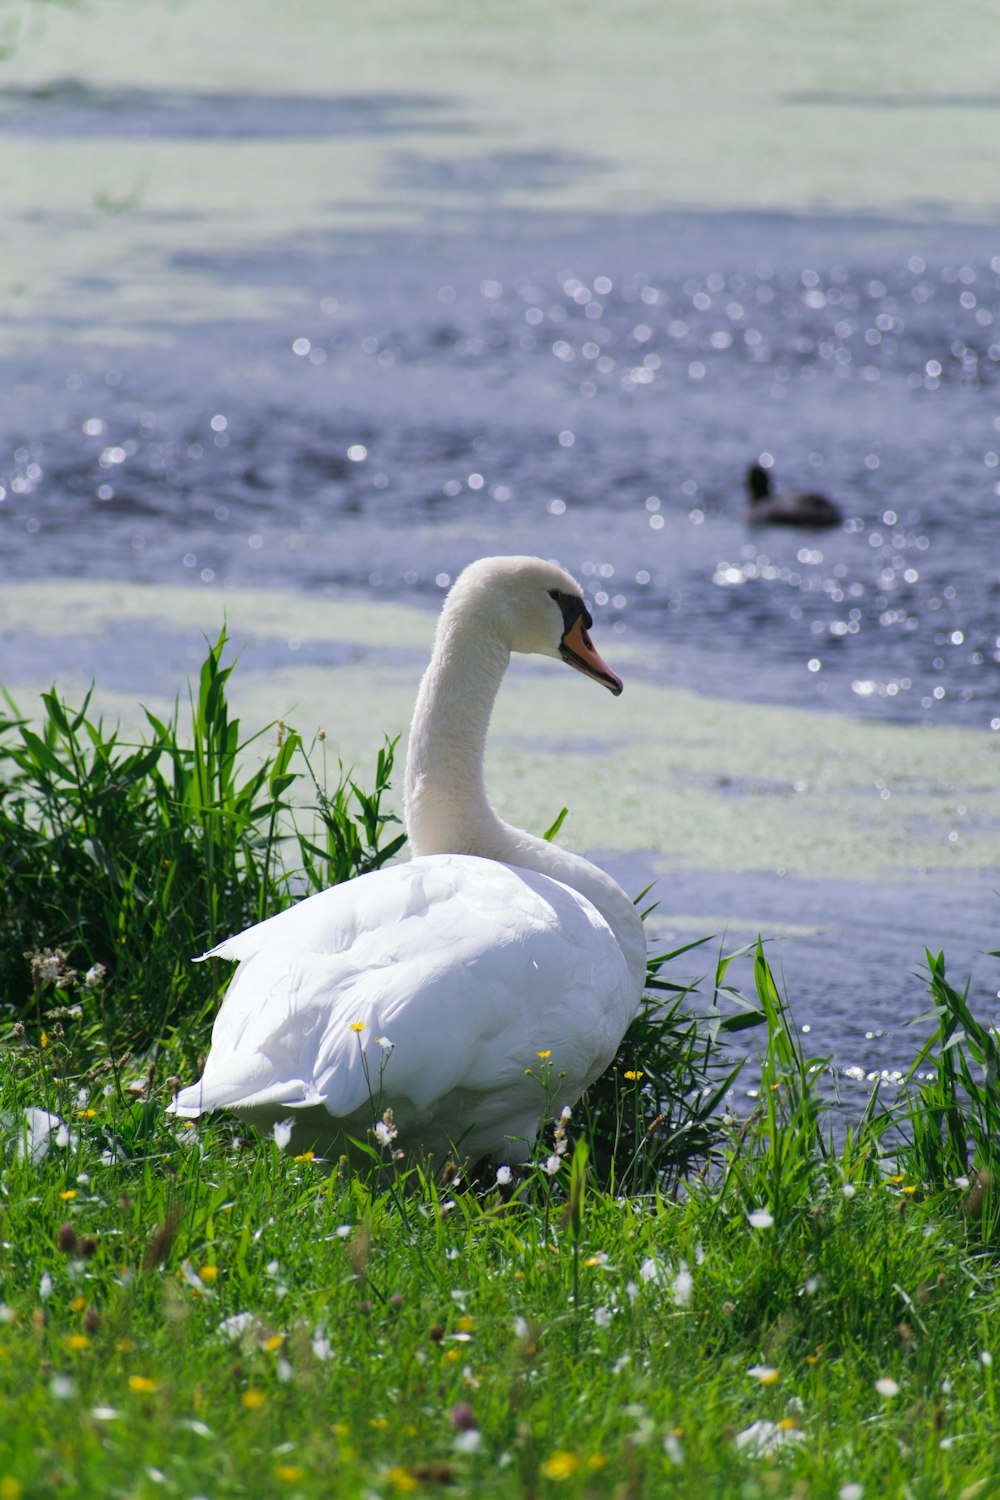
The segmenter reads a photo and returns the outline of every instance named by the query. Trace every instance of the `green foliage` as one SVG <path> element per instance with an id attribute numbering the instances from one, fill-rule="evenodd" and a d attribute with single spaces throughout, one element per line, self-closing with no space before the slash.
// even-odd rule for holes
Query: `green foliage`
<path id="1" fill-rule="evenodd" d="M 910 1194 L 886 1176 L 859 1177 L 853 1197 L 843 1195 L 842 1163 L 825 1156 L 768 1227 L 754 1227 L 745 1210 L 755 1159 L 773 1164 L 764 1109 L 732 1132 L 745 1171 L 694 1180 L 678 1202 L 655 1193 L 627 1200 L 595 1189 L 576 1120 L 557 1177 L 535 1167 L 512 1202 L 406 1171 L 393 1184 L 281 1155 L 269 1139 L 237 1142 L 224 1118 L 180 1127 L 163 1115 L 170 1085 L 128 1068 L 85 1080 L 64 1041 L 41 1048 L 24 1039 L 7 1048 L 0 1066 L 0 1111 L 7 1128 L 0 1272 L 0 1494 L 12 1497 L 211 1495 L 217 1500 L 286 1494 L 311 1499 L 460 1491 L 493 1500 L 729 1497 L 888 1495 L 924 1500 L 993 1494 L 1000 1483 L 994 1367 L 988 1362 L 1000 1304 L 995 1261 L 970 1242 L 957 1194 Z M 29 1150 L 23 1112 L 41 1106 L 67 1123 L 65 1135 L 37 1127 Z M 553 1212 L 535 1207 L 553 1191 Z"/>
<path id="2" fill-rule="evenodd" d="M 53 999 L 75 998 L 119 1045 L 141 1045 L 170 1025 L 204 1016 L 214 1004 L 219 977 L 190 961 L 222 938 L 281 909 L 305 889 L 318 889 L 378 866 L 401 846 L 402 835 L 383 842 L 390 819 L 380 804 L 390 784 L 395 742 L 387 742 L 377 759 L 373 792 L 365 793 L 342 767 L 331 791 L 315 775 L 299 735 L 279 725 L 276 744 L 262 749 L 263 732 L 243 739 L 239 721 L 231 717 L 226 690 L 234 666 L 221 664 L 227 641 L 224 629 L 204 660 L 183 727 L 178 708 L 166 723 L 147 711 L 150 736 L 134 746 L 89 713 L 90 693 L 80 709 L 70 709 L 54 690 L 43 695 L 44 718 L 38 730 L 19 714 L 0 721 L 0 846 L 4 851 L 4 878 L 0 885 L 0 992 L 22 1019 L 40 1019 Z M 100 964 L 104 983 L 83 990 L 80 974 Z M 58 978 L 51 965 L 27 963 L 26 954 L 57 953 Z M 316 800 L 311 808 L 296 806 L 293 794 L 308 788 Z"/>

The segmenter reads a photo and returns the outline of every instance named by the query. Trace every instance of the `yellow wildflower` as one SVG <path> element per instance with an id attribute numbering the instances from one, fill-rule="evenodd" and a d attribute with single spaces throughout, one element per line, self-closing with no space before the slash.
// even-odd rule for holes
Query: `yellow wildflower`
<path id="1" fill-rule="evenodd" d="M 40 1036 L 40 1044 L 42 1049 L 48 1048 L 49 1044 L 49 1038 L 47 1033 L 43 1030 Z"/>
<path id="2" fill-rule="evenodd" d="M 97 1116 L 97 1110 L 93 1108 L 86 1108 L 84 1109 L 79 1109 L 75 1112 L 78 1118 L 87 1119 L 91 1119 Z"/>
<path id="3" fill-rule="evenodd" d="M 250 1410 L 258 1410 L 262 1408 L 266 1405 L 266 1397 L 262 1391 L 255 1389 L 249 1389 L 242 1394 L 241 1400 L 244 1407 Z"/>
<path id="4" fill-rule="evenodd" d="M 219 1267 L 215 1265 L 204 1265 L 199 1268 L 199 1275 L 202 1280 L 208 1282 L 214 1281 L 219 1276 Z"/>
<path id="5" fill-rule="evenodd" d="M 548 1060 L 551 1056 L 551 1049 L 542 1051 L 538 1051 L 537 1056 L 542 1060 Z"/>
<path id="6" fill-rule="evenodd" d="M 275 1470 L 275 1477 L 281 1481 L 291 1483 L 301 1479 L 304 1475 L 305 1471 L 301 1466 L 295 1465 L 279 1465 Z"/>
<path id="7" fill-rule="evenodd" d="M 116 1351 L 122 1354 L 128 1354 L 134 1352 L 135 1347 L 132 1340 L 127 1338 L 123 1338 L 116 1341 Z"/>
<path id="8" fill-rule="evenodd" d="M 388 1419 L 383 1416 L 380 1416 L 369 1419 L 369 1425 L 376 1430 L 384 1430 L 388 1428 L 389 1424 Z"/>
<path id="9" fill-rule="evenodd" d="M 73 1201 L 77 1196 L 77 1190 L 73 1189 L 69 1189 L 61 1192 L 59 1196 L 62 1201 Z"/>
<path id="10" fill-rule="evenodd" d="M 570 1479 L 577 1471 L 579 1467 L 579 1460 L 573 1453 L 563 1450 L 554 1453 L 541 1464 L 541 1471 L 545 1477 L 555 1482 L 560 1482 Z"/>
<path id="11" fill-rule="evenodd" d="M 902 1188 L 902 1194 L 911 1195 L 915 1194 L 918 1190 L 917 1185 L 907 1185 Z"/>
<path id="12" fill-rule="evenodd" d="M 80 1352 L 90 1347 L 90 1340 L 85 1334 L 75 1333 L 67 1336 L 64 1341 L 65 1348 L 72 1352 Z"/>
<path id="13" fill-rule="evenodd" d="M 138 1394 L 155 1394 L 159 1388 L 158 1383 L 151 1378 L 143 1375 L 131 1374 L 128 1379 L 129 1389 Z"/>
<path id="14" fill-rule="evenodd" d="M 411 1493 L 419 1487 L 419 1481 L 401 1465 L 397 1465 L 389 1470 L 387 1477 L 394 1489 L 400 1493 Z"/>
<path id="15" fill-rule="evenodd" d="M 314 1151 L 310 1150 L 293 1157 L 293 1162 L 307 1162 L 313 1160 L 315 1156 Z"/>
<path id="16" fill-rule="evenodd" d="M 594 1453 L 587 1458 L 587 1468 L 593 1471 L 599 1470 L 605 1467 L 608 1461 L 605 1456 L 599 1453 Z"/>
<path id="17" fill-rule="evenodd" d="M 350 1024 L 350 1029 L 358 1034 L 363 1031 L 365 1023 L 362 1021 L 357 1021 Z"/>
<path id="18" fill-rule="evenodd" d="M 70 1302 L 70 1310 L 76 1312 L 80 1311 L 87 1306 L 86 1297 L 79 1295 Z"/>
<path id="19" fill-rule="evenodd" d="M 342 1421 L 332 1424 L 332 1430 L 335 1435 L 339 1437 L 343 1437 L 348 1435 L 350 1430 L 348 1424 Z"/>
<path id="20" fill-rule="evenodd" d="M 890 1182 L 895 1185 L 899 1185 L 905 1181 L 905 1176 L 904 1172 L 899 1174 L 892 1175 L 888 1178 Z"/>
<path id="21" fill-rule="evenodd" d="M 639 1081 L 644 1075 L 644 1070 L 625 1070 L 624 1075 L 625 1079 L 632 1081 Z"/>
<path id="22" fill-rule="evenodd" d="M 284 1342 L 284 1334 L 277 1333 L 264 1340 L 264 1347 L 270 1351 L 274 1352 L 280 1349 Z"/>
<path id="23" fill-rule="evenodd" d="M 23 1486 L 13 1475 L 5 1475 L 0 1480 L 0 1500 L 19 1500 L 23 1493 Z"/>
<path id="24" fill-rule="evenodd" d="M 470 1332 L 474 1326 L 474 1318 L 467 1314 L 458 1318 L 456 1324 L 457 1331 L 464 1332 Z"/>
<path id="25" fill-rule="evenodd" d="M 456 1349 L 453 1348 L 446 1351 L 443 1357 L 446 1362 L 455 1362 L 461 1357 L 460 1352 Z"/>
<path id="26" fill-rule="evenodd" d="M 798 1430 L 798 1425 L 794 1418 L 790 1417 L 785 1417 L 779 1420 L 778 1425 L 779 1429 L 783 1431 L 789 1431 Z"/>

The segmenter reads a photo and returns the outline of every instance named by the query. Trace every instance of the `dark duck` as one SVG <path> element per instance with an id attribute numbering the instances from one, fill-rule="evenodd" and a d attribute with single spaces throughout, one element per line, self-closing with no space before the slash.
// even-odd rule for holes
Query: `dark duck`
<path id="1" fill-rule="evenodd" d="M 815 492 L 776 494 L 772 492 L 770 474 L 761 464 L 755 462 L 747 470 L 747 484 L 749 499 L 746 515 L 751 524 L 771 524 L 813 528 L 829 527 L 841 524 L 842 514 L 837 505 L 826 496 Z"/>

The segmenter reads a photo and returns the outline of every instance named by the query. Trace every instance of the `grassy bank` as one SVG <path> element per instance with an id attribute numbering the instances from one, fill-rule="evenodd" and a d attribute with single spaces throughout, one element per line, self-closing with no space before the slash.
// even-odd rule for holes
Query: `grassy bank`
<path id="1" fill-rule="evenodd" d="M 989 1496 L 1000 1488 L 995 1381 L 997 1042 L 930 954 L 928 1036 L 906 1088 L 835 1134 L 826 1065 L 802 1056 L 761 947 L 752 952 L 753 995 L 732 988 L 732 955 L 716 960 L 698 989 L 672 985 L 673 955 L 651 963 L 651 1005 L 626 1038 L 616 1065 L 575 1111 L 560 1139 L 550 1121 L 522 1184 L 430 1180 L 376 1150 L 366 1177 L 289 1156 L 225 1118 L 182 1127 L 163 1114 L 177 1077 L 191 1078 L 224 974 L 187 963 L 216 933 L 387 858 L 397 834 L 381 806 L 392 769 L 387 751 L 367 792 L 341 770 L 324 785 L 320 746 L 307 752 L 291 730 L 245 746 L 227 711 L 221 644 L 209 654 L 189 708 L 133 746 L 52 696 L 36 729 L 14 715 L 5 728 L 0 976 L 7 1005 L 0 1079 L 4 1145 L 0 1207 L 0 1500 L 47 1496 L 380 1496 L 451 1492 L 478 1496 L 959 1497 Z M 759 1109 L 746 1119 L 727 1113 L 725 1032 L 750 1023 L 764 1036 Z"/>

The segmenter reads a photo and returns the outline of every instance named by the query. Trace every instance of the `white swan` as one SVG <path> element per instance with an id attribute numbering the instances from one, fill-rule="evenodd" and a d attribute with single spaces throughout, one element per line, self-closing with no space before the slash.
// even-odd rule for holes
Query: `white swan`
<path id="1" fill-rule="evenodd" d="M 483 777 L 483 753 L 492 705 L 513 650 L 560 658 L 619 694 L 623 685 L 595 652 L 587 633 L 592 622 L 575 579 L 554 565 L 528 557 L 483 559 L 464 570 L 447 597 L 411 724 L 405 790 L 406 820 L 413 860 L 333 887 L 221 943 L 209 955 L 240 961 L 215 1023 L 202 1081 L 179 1092 L 171 1109 L 183 1118 L 226 1107 L 259 1127 L 291 1120 L 291 1149 L 325 1156 L 346 1151 L 348 1138 L 370 1139 L 376 1113 L 392 1106 L 396 1148 L 415 1156 L 524 1162 L 544 1113 L 572 1103 L 607 1066 L 639 1005 L 645 977 L 645 943 L 640 916 L 617 884 L 597 866 L 502 822 L 488 802 Z"/>

